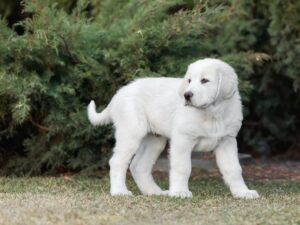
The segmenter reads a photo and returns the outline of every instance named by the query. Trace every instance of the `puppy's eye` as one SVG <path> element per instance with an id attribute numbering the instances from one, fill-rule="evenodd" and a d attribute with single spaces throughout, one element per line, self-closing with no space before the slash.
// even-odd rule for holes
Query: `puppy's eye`
<path id="1" fill-rule="evenodd" d="M 209 80 L 205 78 L 203 78 L 202 80 L 201 78 L 201 83 L 204 84 L 209 82 Z"/>
<path id="2" fill-rule="evenodd" d="M 188 83 L 192 82 L 191 81 L 191 79 L 188 79 Z"/>

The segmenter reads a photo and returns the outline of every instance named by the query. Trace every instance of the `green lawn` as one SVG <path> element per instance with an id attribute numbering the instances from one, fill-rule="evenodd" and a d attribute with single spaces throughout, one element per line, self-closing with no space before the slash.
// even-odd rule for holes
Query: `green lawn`
<path id="1" fill-rule="evenodd" d="M 189 184 L 194 194 L 194 199 L 177 199 L 166 197 L 149 197 L 140 195 L 132 181 L 129 182 L 130 189 L 134 191 L 136 197 L 111 197 L 108 193 L 108 179 L 76 177 L 70 179 L 60 178 L 38 177 L 36 178 L 0 178 L 0 224 L 18 224 L 22 225 L 29 224 L 78 224 L 101 224 L 105 225 L 114 224 L 118 225 L 153 224 L 157 225 L 162 224 L 226 224 L 230 225 L 253 224 L 300 224 L 300 183 L 274 182 L 260 182 L 250 183 L 250 187 L 258 190 L 262 197 L 257 200 L 239 200 L 233 199 L 221 180 L 212 180 L 194 181 Z M 166 187 L 166 181 L 159 184 Z"/>

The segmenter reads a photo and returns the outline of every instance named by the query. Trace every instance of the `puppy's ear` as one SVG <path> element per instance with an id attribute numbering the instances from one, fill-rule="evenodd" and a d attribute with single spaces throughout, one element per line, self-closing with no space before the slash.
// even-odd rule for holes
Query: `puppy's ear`
<path id="1" fill-rule="evenodd" d="M 232 97 L 237 90 L 238 88 L 238 81 L 237 76 L 233 69 L 230 68 L 230 70 L 220 71 L 218 71 L 218 75 L 219 79 L 218 80 L 219 98 L 224 99 L 228 99 Z"/>
<path id="2" fill-rule="evenodd" d="M 188 85 L 188 82 L 186 78 L 183 78 L 179 87 L 178 94 L 181 96 L 179 97 L 183 97 L 185 91 Z"/>

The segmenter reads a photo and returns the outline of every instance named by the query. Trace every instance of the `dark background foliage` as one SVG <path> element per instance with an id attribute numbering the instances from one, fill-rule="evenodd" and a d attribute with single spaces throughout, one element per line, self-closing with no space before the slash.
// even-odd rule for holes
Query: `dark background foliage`
<path id="1" fill-rule="evenodd" d="M 84 169 L 88 171 L 106 167 L 111 148 L 114 144 L 112 127 L 93 128 L 88 122 L 86 116 L 86 106 L 91 99 L 95 99 L 100 110 L 104 107 L 118 88 L 137 77 L 154 76 L 173 76 L 182 77 L 188 64 L 200 58 L 209 57 L 218 57 L 231 64 L 236 70 L 240 79 L 240 88 L 243 99 L 245 120 L 238 138 L 241 152 L 250 152 L 258 156 L 269 156 L 291 151 L 298 152 L 300 135 L 300 100 L 299 96 L 300 80 L 300 3 L 296 0 L 257 0 L 253 1 L 239 0 L 222 1 L 218 0 L 199 1 L 195 0 L 148 1 L 132 0 L 123 1 L 115 0 L 87 1 L 50 0 L 46 1 L 34 0 L 22 2 L 18 1 L 2 0 L 0 5 L 0 165 L 4 174 L 38 174 L 48 172 L 78 171 Z"/>

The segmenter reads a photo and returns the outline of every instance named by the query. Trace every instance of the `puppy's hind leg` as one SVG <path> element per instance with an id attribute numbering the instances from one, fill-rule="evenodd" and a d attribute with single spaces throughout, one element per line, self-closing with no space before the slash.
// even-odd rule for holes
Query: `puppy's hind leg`
<path id="1" fill-rule="evenodd" d="M 112 157 L 109 162 L 110 166 L 110 183 L 111 181 L 110 191 L 111 195 L 132 195 L 132 193 L 127 189 L 126 184 L 126 173 L 129 164 L 133 156 L 137 151 L 142 139 L 145 134 L 137 132 L 133 134 L 127 130 L 123 130 L 117 129 L 116 132 L 116 145 L 114 149 L 114 153 Z"/>
<path id="2" fill-rule="evenodd" d="M 152 172 L 152 168 L 160 154 L 164 150 L 167 141 L 166 138 L 153 135 L 149 133 L 143 140 L 140 146 L 138 151 L 132 161 L 130 166 L 130 170 L 134 179 L 142 193 L 146 195 L 166 195 L 168 191 L 163 191 L 155 182 L 151 173 Z"/>

